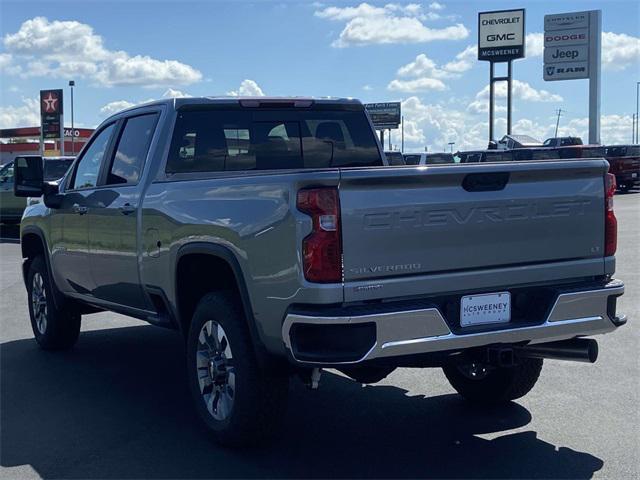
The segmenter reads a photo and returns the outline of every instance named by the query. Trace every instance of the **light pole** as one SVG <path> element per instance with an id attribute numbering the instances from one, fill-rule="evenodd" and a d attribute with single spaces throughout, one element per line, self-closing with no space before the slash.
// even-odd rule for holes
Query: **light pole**
<path id="1" fill-rule="evenodd" d="M 450 147 L 450 153 L 454 152 L 453 151 L 453 147 L 455 144 L 455 142 L 448 142 L 448 144 Z"/>
<path id="2" fill-rule="evenodd" d="M 73 94 L 75 83 L 75 81 L 71 80 L 68 85 L 69 85 L 71 92 L 71 126 L 72 148 L 72 155 L 75 156 L 75 146 L 74 123 L 74 98 Z M 64 139 L 63 137 L 63 141 L 64 143 Z"/>
<path id="3" fill-rule="evenodd" d="M 640 98 L 639 100 L 640 94 L 640 81 L 636 81 L 636 114 L 635 135 L 635 143 L 640 143 L 639 135 L 638 132 L 639 132 L 638 127 L 638 122 L 640 111 Z"/>

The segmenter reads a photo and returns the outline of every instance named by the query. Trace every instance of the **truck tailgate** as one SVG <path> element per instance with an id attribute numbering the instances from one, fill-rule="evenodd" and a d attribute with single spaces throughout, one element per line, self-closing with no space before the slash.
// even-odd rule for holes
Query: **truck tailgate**
<path id="1" fill-rule="evenodd" d="M 604 246 L 604 178 L 608 165 L 603 159 L 444 165 L 428 167 L 342 170 L 340 184 L 344 274 L 345 282 L 458 272 L 462 271 L 602 257 Z M 602 275 L 602 262 L 594 262 L 592 275 Z"/>

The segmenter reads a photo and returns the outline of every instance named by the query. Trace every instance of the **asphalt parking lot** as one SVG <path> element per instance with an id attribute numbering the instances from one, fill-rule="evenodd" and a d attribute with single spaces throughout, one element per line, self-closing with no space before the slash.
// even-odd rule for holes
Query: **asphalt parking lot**
<path id="1" fill-rule="evenodd" d="M 440 370 L 399 369 L 378 385 L 362 386 L 331 371 L 324 374 L 319 392 L 312 392 L 293 381 L 285 429 L 279 439 L 268 447 L 246 451 L 224 450 L 209 441 L 192 411 L 184 374 L 182 341 L 177 334 L 118 315 L 103 313 L 84 317 L 81 338 L 74 350 L 58 354 L 38 350 L 29 327 L 25 290 L 21 279 L 19 245 L 3 239 L 0 245 L 0 478 L 237 478 L 292 477 L 339 478 L 351 477 L 524 478 L 640 478 L 640 245 L 640 193 L 615 196 L 619 233 L 617 277 L 626 282 L 626 293 L 617 306 L 630 319 L 627 325 L 609 336 L 600 337 L 600 358 L 595 365 L 547 361 L 540 380 L 530 395 L 504 408 L 489 410 L 472 408 L 455 395 Z M 3 229 L 2 236 L 16 236 L 16 229 Z"/>

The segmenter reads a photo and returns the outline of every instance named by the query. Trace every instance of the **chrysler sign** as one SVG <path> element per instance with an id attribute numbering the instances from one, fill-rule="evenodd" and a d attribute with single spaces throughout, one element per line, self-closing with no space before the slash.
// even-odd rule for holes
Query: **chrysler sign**
<path id="1" fill-rule="evenodd" d="M 482 12 L 478 14 L 478 60 L 497 62 L 504 62 L 519 58 L 523 58 L 525 54 L 525 9 Z"/>

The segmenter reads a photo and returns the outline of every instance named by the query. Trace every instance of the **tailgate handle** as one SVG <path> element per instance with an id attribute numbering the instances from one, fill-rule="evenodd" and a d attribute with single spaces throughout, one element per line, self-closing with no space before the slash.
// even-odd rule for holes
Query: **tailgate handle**
<path id="1" fill-rule="evenodd" d="M 463 188 L 467 191 L 472 192 L 495 191 L 503 190 L 508 182 L 510 176 L 509 172 L 499 172 L 495 173 L 474 173 L 466 175 L 462 183 Z"/>

